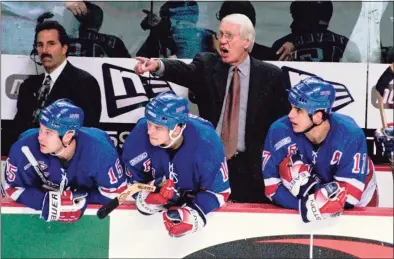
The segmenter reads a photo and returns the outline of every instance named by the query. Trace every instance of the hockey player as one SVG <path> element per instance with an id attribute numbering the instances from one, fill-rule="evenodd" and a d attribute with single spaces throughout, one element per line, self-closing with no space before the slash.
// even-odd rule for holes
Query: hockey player
<path id="1" fill-rule="evenodd" d="M 392 121 L 391 123 L 386 123 L 388 124 L 386 128 L 380 128 L 375 131 L 375 143 L 377 148 L 377 152 L 383 156 L 389 159 L 392 167 L 394 166 L 394 134 L 393 129 L 394 125 Z M 386 90 L 390 91 L 389 87 L 390 83 L 394 80 L 394 61 L 393 61 L 391 65 L 385 70 L 378 80 L 376 84 L 376 90 L 380 97 L 378 98 L 384 98 Z M 392 55 L 394 59 L 394 50 Z"/>
<path id="2" fill-rule="evenodd" d="M 373 164 L 367 154 L 366 138 L 363 132 L 353 119 L 348 116 L 337 113 L 331 112 L 335 98 L 335 90 L 333 86 L 317 77 L 309 77 L 291 88 L 288 98 L 292 108 L 288 115 L 281 118 L 272 124 L 266 139 L 263 154 L 263 174 L 266 187 L 266 195 L 276 204 L 282 207 L 299 210 L 304 222 L 324 219 L 340 215 L 345 208 L 369 206 L 376 206 L 377 199 L 376 180 Z"/>
<path id="3" fill-rule="evenodd" d="M 164 224 L 170 236 L 177 237 L 197 231 L 206 225 L 206 215 L 216 209 L 224 205 L 230 193 L 227 166 L 223 146 L 211 123 L 196 116 L 189 115 L 188 101 L 170 92 L 160 94 L 148 103 L 145 110 L 145 118 L 140 119 L 124 143 L 122 158 L 128 174 L 131 175 L 131 182 L 148 183 L 160 187 L 158 191 L 153 194 L 143 190 L 136 195 L 136 207 L 143 215 L 150 215 L 162 211 Z"/>
<path id="4" fill-rule="evenodd" d="M 4 188 L 8 196 L 15 201 L 36 210 L 41 210 L 41 218 L 47 221 L 74 222 L 82 216 L 88 204 L 106 204 L 113 198 L 126 189 L 127 180 L 120 162 L 117 151 L 109 137 L 105 132 L 95 128 L 88 128 L 82 127 L 84 116 L 82 109 L 73 105 L 68 99 L 59 99 L 41 111 L 40 118 L 40 128 L 28 130 L 21 134 L 17 142 L 12 146 L 6 163 Z M 22 150 L 24 146 L 28 147 L 39 164 L 41 173 L 30 163 Z"/>

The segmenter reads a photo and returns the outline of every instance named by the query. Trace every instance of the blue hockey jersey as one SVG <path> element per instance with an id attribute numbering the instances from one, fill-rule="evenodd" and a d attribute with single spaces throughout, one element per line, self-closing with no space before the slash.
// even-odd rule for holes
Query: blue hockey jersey
<path id="1" fill-rule="evenodd" d="M 60 184 L 62 177 L 62 171 L 64 170 L 66 178 L 65 184 L 65 189 L 76 190 L 84 192 L 88 192 L 87 202 L 97 204 L 106 204 L 110 199 L 114 198 L 127 188 L 127 180 L 117 152 L 107 133 L 101 130 L 94 128 L 83 128 L 80 129 L 75 137 L 77 143 L 75 153 L 73 157 L 69 162 L 67 168 L 63 168 L 59 157 L 41 153 L 38 140 L 38 135 L 39 129 L 31 129 L 21 134 L 17 142 L 14 143 L 10 150 L 5 169 L 6 179 L 5 178 L 4 188 L 8 196 L 14 200 L 36 210 L 41 210 L 42 205 L 46 190 L 41 187 L 42 181 L 21 150 L 21 146 L 28 146 L 36 159 L 48 180 L 56 184 Z"/>
<path id="2" fill-rule="evenodd" d="M 365 206 L 371 199 L 376 187 L 376 180 L 373 165 L 367 154 L 367 149 L 365 136 L 363 132 L 352 118 L 338 113 L 332 113 L 329 118 L 330 125 L 330 129 L 325 139 L 318 147 L 314 148 L 312 144 L 303 133 L 294 133 L 290 120 L 286 115 L 272 124 L 267 135 L 265 142 L 264 150 L 262 154 L 262 165 L 266 196 L 276 204 L 286 208 L 298 209 L 298 199 L 291 194 L 282 183 L 279 173 L 279 165 L 286 156 L 298 149 L 302 157 L 303 162 L 312 166 L 313 170 L 322 181 L 320 185 L 334 181 L 338 182 L 347 189 L 347 202 L 350 206 Z"/>
<path id="3" fill-rule="evenodd" d="M 192 194 L 193 198 L 192 202 L 202 209 L 205 215 L 222 206 L 228 198 L 230 191 L 227 165 L 222 142 L 210 123 L 190 114 L 186 127 L 183 132 L 183 143 L 177 151 L 172 159 L 167 150 L 160 147 L 155 147 L 150 144 L 147 132 L 147 122 L 145 118 L 140 120 L 127 138 L 124 144 L 122 158 L 127 171 L 131 176 L 131 182 L 135 182 L 146 183 L 154 179 L 159 179 L 163 177 L 174 180 L 177 189 L 181 192 L 186 192 Z"/>

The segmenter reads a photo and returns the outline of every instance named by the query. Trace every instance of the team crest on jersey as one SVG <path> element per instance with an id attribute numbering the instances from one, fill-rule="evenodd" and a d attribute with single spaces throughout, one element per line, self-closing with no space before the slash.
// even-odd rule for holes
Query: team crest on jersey
<path id="1" fill-rule="evenodd" d="M 38 161 L 39 166 L 42 171 L 46 170 L 48 167 L 43 161 Z"/>
<path id="2" fill-rule="evenodd" d="M 48 167 L 45 163 L 44 161 L 37 161 L 39 166 L 45 177 L 48 177 L 49 176 L 49 172 L 45 171 Z"/>

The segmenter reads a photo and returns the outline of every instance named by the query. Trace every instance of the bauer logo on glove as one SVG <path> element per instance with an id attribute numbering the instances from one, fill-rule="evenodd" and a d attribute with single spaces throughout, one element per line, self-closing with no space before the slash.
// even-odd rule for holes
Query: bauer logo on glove
<path id="1" fill-rule="evenodd" d="M 43 205 L 42 209 L 41 218 L 48 222 L 51 221 L 70 222 L 74 222 L 81 218 L 87 206 L 86 198 L 88 194 L 85 192 L 72 192 L 71 190 L 67 190 L 63 192 L 57 192 L 51 191 L 46 194 Z"/>
<path id="2" fill-rule="evenodd" d="M 340 186 L 337 182 L 332 182 L 325 185 L 314 193 L 301 199 L 299 204 L 300 208 L 300 212 L 302 219 L 305 223 L 312 221 L 325 219 L 338 216 L 342 214 L 345 205 L 347 192 L 345 188 Z"/>

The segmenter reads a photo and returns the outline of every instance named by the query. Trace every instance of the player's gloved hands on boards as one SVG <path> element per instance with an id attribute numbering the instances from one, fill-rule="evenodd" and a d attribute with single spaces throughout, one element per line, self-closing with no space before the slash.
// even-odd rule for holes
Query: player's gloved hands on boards
<path id="1" fill-rule="evenodd" d="M 315 173 L 313 169 L 312 169 L 310 177 L 308 178 L 308 182 L 302 186 L 301 186 L 299 194 L 295 197 L 301 198 L 316 192 L 317 189 L 321 187 L 320 185 L 321 181 L 321 180 L 317 174 Z"/>
<path id="2" fill-rule="evenodd" d="M 170 207 L 167 211 L 163 212 L 163 218 L 164 224 L 168 232 L 171 237 L 180 237 L 189 233 L 193 233 L 202 228 L 206 225 L 206 219 L 204 214 L 200 208 L 191 202 L 190 204 L 180 207 Z"/>
<path id="3" fill-rule="evenodd" d="M 280 163 L 279 168 L 279 174 L 282 180 L 283 185 L 291 192 L 293 196 L 298 197 L 296 196 L 302 195 L 307 192 L 317 183 L 317 178 L 311 176 L 311 166 L 307 165 L 302 162 L 302 156 L 298 150 L 293 154 L 290 154 Z"/>
<path id="4" fill-rule="evenodd" d="M 139 192 L 136 198 L 136 207 L 142 214 L 147 215 L 151 215 L 164 209 L 164 205 L 171 203 L 175 203 L 179 198 L 179 192 L 175 188 L 175 184 L 173 180 L 169 179 L 167 181 L 165 177 L 158 179 L 154 180 L 149 183 L 150 185 L 154 185 L 157 187 L 155 192 L 143 191 Z"/>
<path id="5" fill-rule="evenodd" d="M 393 155 L 394 151 L 394 138 L 393 127 L 393 123 L 389 123 L 390 126 L 386 128 L 382 129 L 377 129 L 375 132 L 375 141 L 377 149 L 377 152 L 384 156 L 389 158 L 391 159 Z"/>
<path id="6" fill-rule="evenodd" d="M 67 190 L 62 192 L 57 192 L 53 191 L 47 192 L 44 198 L 41 215 L 40 218 L 48 222 L 51 221 L 70 222 L 74 222 L 81 218 L 87 206 L 86 198 L 89 193 Z"/>
<path id="7" fill-rule="evenodd" d="M 347 193 L 345 188 L 340 186 L 337 182 L 330 182 L 319 189 L 313 194 L 308 195 L 300 199 L 299 204 L 299 211 L 301 215 L 303 222 L 307 223 L 311 221 L 327 219 L 327 218 L 334 217 L 341 215 L 344 209 L 346 198 Z"/>

